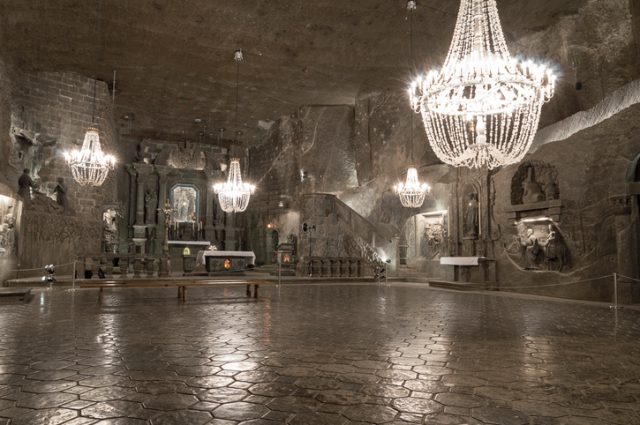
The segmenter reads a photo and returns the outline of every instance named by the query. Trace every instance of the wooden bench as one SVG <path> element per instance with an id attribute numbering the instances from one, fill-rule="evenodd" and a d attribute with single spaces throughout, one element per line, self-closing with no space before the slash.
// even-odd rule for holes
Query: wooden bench
<path id="1" fill-rule="evenodd" d="M 242 286 L 246 285 L 246 297 L 258 298 L 258 292 L 260 285 L 267 285 L 275 283 L 267 280 L 156 280 L 138 280 L 116 281 L 112 280 L 100 281 L 86 281 L 79 284 L 80 288 L 99 288 L 98 299 L 102 299 L 104 288 L 155 288 L 178 287 L 178 296 L 182 301 L 186 301 L 187 291 L 187 287 L 200 287 L 221 286 L 225 287 L 232 286 Z M 253 284 L 253 295 L 251 290 Z"/>

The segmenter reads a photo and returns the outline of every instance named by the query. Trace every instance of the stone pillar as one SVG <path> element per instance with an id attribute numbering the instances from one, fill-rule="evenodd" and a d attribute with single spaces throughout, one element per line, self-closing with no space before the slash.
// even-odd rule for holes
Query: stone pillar
<path id="1" fill-rule="evenodd" d="M 215 215 L 217 199 L 213 189 L 213 186 L 216 182 L 215 178 L 211 175 L 212 176 L 208 176 L 207 182 L 207 186 L 205 216 L 205 238 L 212 243 L 216 240 L 215 231 Z"/>
<path id="2" fill-rule="evenodd" d="M 167 197 L 167 176 L 169 172 L 169 168 L 165 166 L 154 166 L 158 175 L 159 182 L 158 205 L 158 209 L 164 208 Z M 165 236 L 165 228 L 167 225 L 164 213 L 158 212 L 157 217 L 158 217 L 157 224 L 155 251 L 155 255 L 161 255 Z"/>
<path id="3" fill-rule="evenodd" d="M 136 182 L 137 172 L 131 164 L 126 164 L 125 168 L 128 173 L 130 177 L 128 204 L 128 226 L 132 226 L 135 224 L 136 212 Z"/>
<path id="4" fill-rule="evenodd" d="M 225 239 L 225 251 L 233 251 L 237 249 L 236 233 L 235 224 L 235 213 L 227 213 L 226 216 Z"/>
<path id="5" fill-rule="evenodd" d="M 135 224 L 133 225 L 134 233 L 132 240 L 136 246 L 136 251 L 142 254 L 146 254 L 146 247 L 145 249 L 147 239 L 146 232 L 147 227 L 144 222 L 144 186 L 146 178 L 153 171 L 153 167 L 154 166 L 142 163 L 136 163 L 132 165 L 137 173 L 136 188 L 136 207 Z"/>

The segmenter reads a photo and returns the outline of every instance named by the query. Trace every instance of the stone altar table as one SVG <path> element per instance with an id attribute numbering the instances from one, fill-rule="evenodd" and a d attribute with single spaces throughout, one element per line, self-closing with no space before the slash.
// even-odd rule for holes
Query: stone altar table
<path id="1" fill-rule="evenodd" d="M 251 251 L 230 251 L 208 250 L 206 251 L 198 251 L 196 263 L 198 265 L 205 264 L 207 272 L 210 274 L 215 274 L 233 272 L 242 272 L 250 265 L 255 265 L 255 253 Z"/>

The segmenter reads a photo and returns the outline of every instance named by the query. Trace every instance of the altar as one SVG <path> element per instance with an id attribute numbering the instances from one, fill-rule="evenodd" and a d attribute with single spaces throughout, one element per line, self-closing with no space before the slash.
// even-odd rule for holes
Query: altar
<path id="1" fill-rule="evenodd" d="M 241 272 L 250 267 L 255 266 L 255 261 L 256 257 L 254 251 L 230 251 L 208 250 L 202 250 L 197 252 L 196 265 L 205 265 L 207 272 L 211 275 L 234 272 Z"/>

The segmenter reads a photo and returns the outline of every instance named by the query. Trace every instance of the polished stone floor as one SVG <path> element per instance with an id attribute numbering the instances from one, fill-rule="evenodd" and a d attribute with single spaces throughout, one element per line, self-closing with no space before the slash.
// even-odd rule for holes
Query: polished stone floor
<path id="1" fill-rule="evenodd" d="M 640 424 L 640 311 L 626 310 L 615 312 L 601 306 L 503 296 L 451 292 L 414 286 L 315 285 L 263 289 L 261 300 L 245 299 L 241 289 L 193 289 L 186 304 L 180 304 L 173 289 L 127 290 L 108 292 L 100 306 L 94 289 L 71 292 L 60 290 L 38 292 L 27 305 L 11 299 L 0 300 L 0 424 L 200 425 L 349 424 L 488 424 L 515 425 Z"/>

